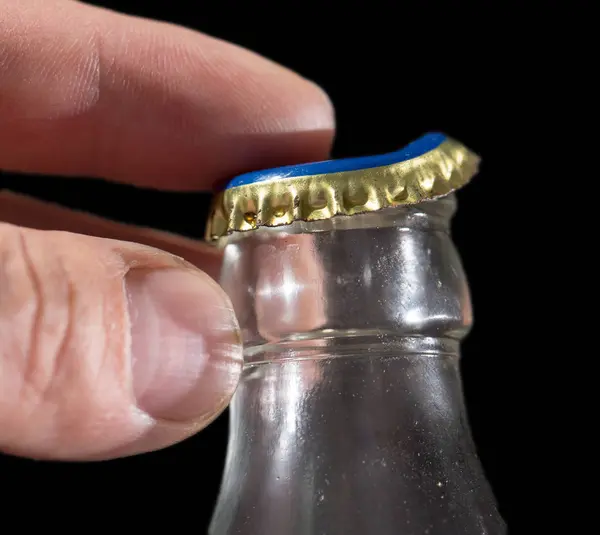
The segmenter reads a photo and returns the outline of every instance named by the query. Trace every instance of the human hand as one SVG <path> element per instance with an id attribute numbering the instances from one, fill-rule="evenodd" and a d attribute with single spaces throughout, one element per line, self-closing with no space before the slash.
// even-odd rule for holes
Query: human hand
<path id="1" fill-rule="evenodd" d="M 242 360 L 240 334 L 230 301 L 209 275 L 216 276 L 220 261 L 218 253 L 200 243 L 159 232 L 117 224 L 2 192 L 0 198 L 0 295 L 0 451 L 37 458 L 69 460 L 105 459 L 159 449 L 182 440 L 206 426 L 225 408 L 238 382 Z M 330 150 L 334 125 L 331 103 L 319 88 L 291 72 L 234 45 L 172 25 L 131 17 L 68 0 L 0 0 L 0 168 L 14 171 L 95 177 L 162 189 L 208 189 L 220 180 L 246 170 L 324 158 Z"/>

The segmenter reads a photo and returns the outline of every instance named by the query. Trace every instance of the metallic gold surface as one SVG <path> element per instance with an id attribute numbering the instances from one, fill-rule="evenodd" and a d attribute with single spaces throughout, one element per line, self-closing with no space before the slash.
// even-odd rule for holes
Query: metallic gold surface
<path id="1" fill-rule="evenodd" d="M 447 139 L 438 147 L 415 158 L 390 165 L 352 171 L 269 180 L 230 188 L 218 194 L 214 200 L 206 231 L 206 240 L 217 241 L 233 232 L 252 230 L 261 226 L 277 226 L 286 225 L 298 220 L 311 221 L 327 219 L 339 215 L 351 215 L 430 200 L 446 195 L 465 185 L 478 171 L 480 158 L 454 139 Z"/>

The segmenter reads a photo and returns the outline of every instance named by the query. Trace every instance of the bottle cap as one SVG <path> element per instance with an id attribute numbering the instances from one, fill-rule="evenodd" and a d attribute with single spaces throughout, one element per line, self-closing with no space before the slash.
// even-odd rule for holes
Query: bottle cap
<path id="1" fill-rule="evenodd" d="M 299 220 L 316 221 L 343 215 L 347 216 L 431 200 L 447 195 L 465 185 L 477 173 L 480 158 L 460 143 L 440 133 L 428 133 L 399 150 L 381 155 L 333 160 L 288 166 L 242 174 L 230 181 L 224 190 L 215 197 L 207 226 L 206 239 L 214 242 L 234 232 L 245 232 L 261 227 L 273 227 L 287 225 Z"/>

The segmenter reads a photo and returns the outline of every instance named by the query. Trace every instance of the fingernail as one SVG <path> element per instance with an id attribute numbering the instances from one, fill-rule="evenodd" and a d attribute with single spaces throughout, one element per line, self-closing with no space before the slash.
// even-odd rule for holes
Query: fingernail
<path id="1" fill-rule="evenodd" d="M 239 327 L 230 302 L 221 288 L 204 273 L 183 269 L 166 269 L 152 270 L 134 269 L 127 274 L 126 279 L 131 331 L 131 352 L 133 387 L 138 407 L 154 418 L 181 422 L 211 420 L 221 412 L 229 401 L 237 385 L 242 366 L 242 348 Z"/>

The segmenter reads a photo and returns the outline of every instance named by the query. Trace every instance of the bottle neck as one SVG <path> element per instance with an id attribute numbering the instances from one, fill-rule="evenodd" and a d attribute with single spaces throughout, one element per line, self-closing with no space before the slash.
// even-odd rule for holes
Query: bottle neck
<path id="1" fill-rule="evenodd" d="M 221 283 L 230 296 L 242 328 L 247 362 L 294 355 L 298 350 L 311 351 L 316 358 L 319 348 L 343 339 L 347 345 L 410 344 L 420 340 L 435 345 L 431 340 L 459 340 L 470 330 L 471 310 L 468 288 L 460 261 L 449 234 L 450 221 L 455 209 L 455 199 L 451 196 L 437 201 L 373 213 L 309 223 L 298 222 L 290 226 L 239 233 L 232 238 L 226 247 Z"/>

